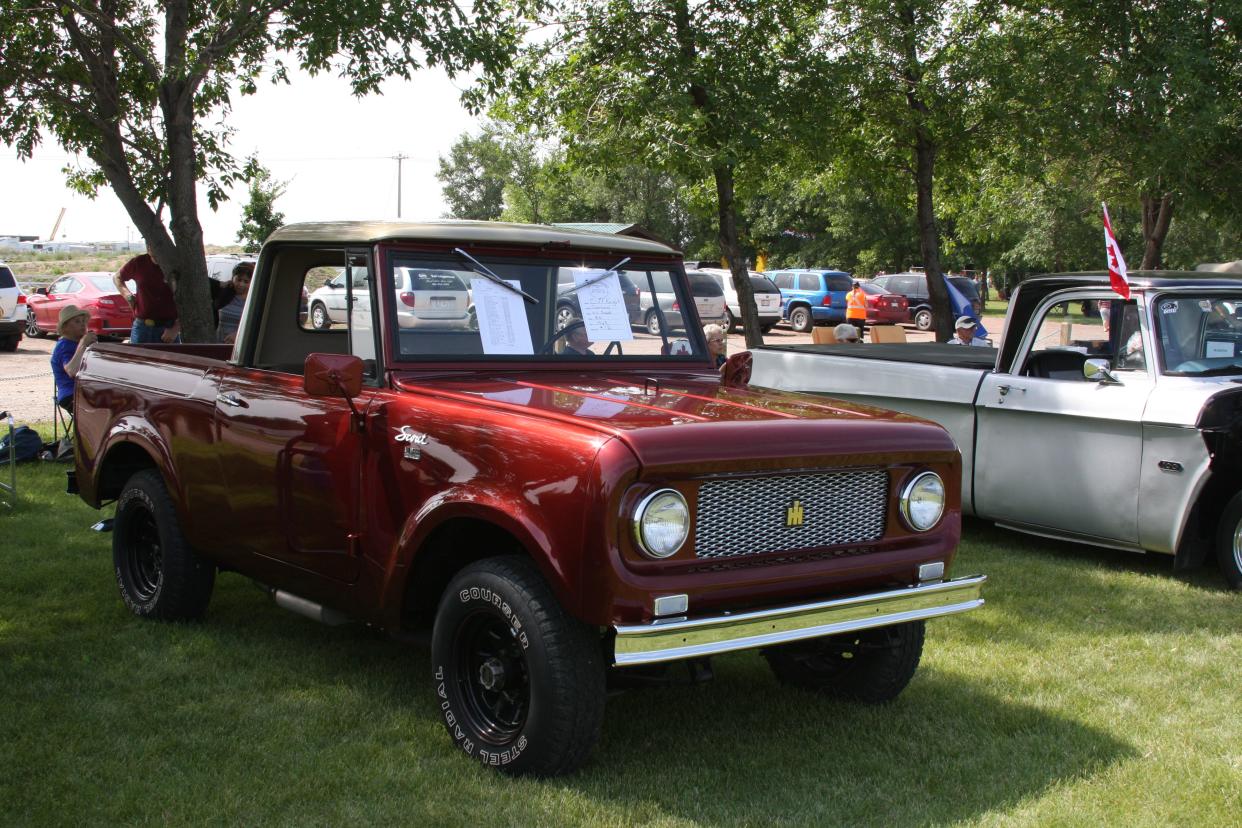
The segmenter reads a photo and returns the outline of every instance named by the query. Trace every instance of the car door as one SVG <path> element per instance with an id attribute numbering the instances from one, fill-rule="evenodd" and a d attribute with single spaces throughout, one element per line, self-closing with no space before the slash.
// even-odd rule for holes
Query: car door
<path id="1" fill-rule="evenodd" d="M 62 308 L 73 303 L 77 291 L 81 289 L 80 285 L 74 277 L 66 276 L 54 282 L 48 289 L 45 299 L 36 306 L 37 319 L 41 328 L 56 332 L 59 320 L 59 314 Z"/>
<path id="2" fill-rule="evenodd" d="M 342 398 L 311 396 L 304 391 L 298 365 L 286 364 L 278 370 L 239 366 L 221 373 L 216 400 L 217 455 L 228 492 L 231 536 L 252 552 L 304 572 L 337 581 L 352 582 L 358 576 L 360 475 L 367 444 L 353 426 L 351 401 Z M 375 395 L 376 346 L 372 321 L 360 324 L 360 312 L 345 308 L 342 316 L 353 319 L 347 331 L 290 332 L 286 337 L 272 330 L 270 342 L 261 342 L 254 361 L 258 365 L 272 361 L 264 357 L 264 346 L 286 353 L 293 335 L 311 333 L 307 352 L 336 349 L 344 337 L 349 351 L 368 361 L 372 380 L 352 404 L 363 413 Z M 350 252 L 351 260 L 368 259 L 367 253 Z M 372 293 L 367 306 L 378 307 Z M 293 319 L 292 315 L 278 314 L 275 319 Z"/>
<path id="3" fill-rule="evenodd" d="M 1149 331 L 1137 322 L 1141 313 L 1128 314 L 1133 329 L 1106 330 L 1102 320 L 1073 313 L 1083 299 L 1109 298 L 1101 294 L 1078 294 L 1047 303 L 1037 312 L 1020 348 L 1013 374 L 986 374 L 976 400 L 977 421 L 974 504 L 980 517 L 1131 545 L 1138 543 L 1138 486 L 1143 443 L 1142 415 L 1155 383 L 1153 360 L 1142 355 L 1154 353 Z M 1081 375 L 1081 363 L 1092 355 L 1110 360 L 1118 383 L 1087 382 Z M 1041 363 L 1056 365 L 1044 376 L 1028 375 Z M 1126 342 L 1139 344 L 1141 355 L 1124 354 Z"/>

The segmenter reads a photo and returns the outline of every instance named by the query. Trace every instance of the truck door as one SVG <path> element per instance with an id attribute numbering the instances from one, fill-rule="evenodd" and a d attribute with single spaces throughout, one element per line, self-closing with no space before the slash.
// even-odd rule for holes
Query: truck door
<path id="1" fill-rule="evenodd" d="M 1138 494 L 1144 408 L 1154 385 L 1151 333 L 1139 324 L 1141 307 L 1094 294 L 1051 303 L 1036 315 L 1011 374 L 992 373 L 984 378 L 976 401 L 977 439 L 974 473 L 974 504 L 979 517 L 1033 527 L 1051 527 L 1125 545 L 1138 544 Z M 1108 358 L 1119 384 L 1085 381 L 1081 368 L 1087 358 Z M 1112 306 L 1111 323 L 1096 310 L 1100 303 Z M 1083 299 L 1100 300 L 1084 306 Z"/>
<path id="2" fill-rule="evenodd" d="M 376 349 L 370 325 L 355 335 L 354 327 L 316 332 L 309 321 L 298 324 L 295 306 L 288 314 L 277 310 L 282 294 L 296 301 L 302 285 L 296 276 L 277 275 L 259 300 L 267 307 L 250 367 L 238 367 L 221 378 L 216 407 L 221 468 L 227 484 L 233 537 L 255 553 L 334 580 L 353 582 L 359 573 L 359 482 L 366 446 L 352 425 L 353 413 L 345 398 L 308 396 L 303 389 L 301 374 L 306 353 L 352 351 L 374 363 Z M 335 265 L 346 259 L 347 272 L 358 266 L 371 273 L 366 252 L 321 251 Z M 353 402 L 358 411 L 365 411 L 376 391 L 371 384 Z M 309 272 L 326 264 L 308 257 L 297 269 Z M 280 278 L 299 282 L 283 293 Z M 357 319 L 356 312 L 345 317 Z"/>

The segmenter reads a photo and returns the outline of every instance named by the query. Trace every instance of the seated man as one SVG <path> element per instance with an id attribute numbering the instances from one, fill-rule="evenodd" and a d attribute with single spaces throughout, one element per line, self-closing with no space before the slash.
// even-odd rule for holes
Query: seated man
<path id="1" fill-rule="evenodd" d="M 564 336 L 564 347 L 561 354 L 571 356 L 596 356 L 589 348 L 592 343 L 587 337 L 584 323 L 578 323 Z"/>
<path id="2" fill-rule="evenodd" d="M 973 337 L 977 324 L 971 316 L 964 315 L 957 318 L 955 325 L 955 336 L 949 340 L 949 344 L 963 345 L 981 347 L 992 347 L 987 340 Z"/>

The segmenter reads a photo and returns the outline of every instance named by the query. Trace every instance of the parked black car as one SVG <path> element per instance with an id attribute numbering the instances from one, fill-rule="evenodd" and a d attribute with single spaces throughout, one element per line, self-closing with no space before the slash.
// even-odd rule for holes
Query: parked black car
<path id="1" fill-rule="evenodd" d="M 876 276 L 870 281 L 891 293 L 902 294 L 909 300 L 910 317 L 917 329 L 921 331 L 926 331 L 932 329 L 932 315 L 926 278 L 926 274 L 909 272 Z M 967 276 L 948 276 L 949 282 L 970 301 L 977 315 L 982 315 L 982 305 L 975 283 Z"/>

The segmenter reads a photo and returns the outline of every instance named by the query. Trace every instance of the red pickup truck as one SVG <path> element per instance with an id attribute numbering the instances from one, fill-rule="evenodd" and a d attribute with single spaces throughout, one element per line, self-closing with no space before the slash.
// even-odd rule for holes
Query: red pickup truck
<path id="1" fill-rule="evenodd" d="M 294 225 L 276 232 L 263 248 L 234 345 L 94 345 L 76 383 L 77 483 L 82 499 L 97 508 L 114 501 L 113 554 L 120 594 L 133 613 L 163 620 L 204 616 L 217 572 L 237 572 L 264 585 L 281 606 L 328 623 L 361 622 L 396 633 L 431 628 L 432 684 L 450 737 L 468 755 L 512 773 L 558 774 L 584 762 L 599 734 L 608 677 L 689 661 L 701 676 L 712 654 L 758 648 L 781 681 L 862 702 L 890 700 L 908 684 L 921 656 L 925 620 L 981 606 L 982 576 L 946 579 L 960 534 L 960 454 L 943 428 L 911 416 L 792 394 L 748 389 L 739 379 L 748 355 L 737 355 L 719 371 L 708 352 L 677 251 L 648 240 L 551 228 L 484 223 L 340 223 Z M 681 314 L 658 314 L 657 333 L 635 324 L 626 302 L 671 276 Z M 318 328 L 300 313 L 301 297 L 334 278 L 345 284 L 342 321 Z M 581 318 L 557 319 L 558 300 L 573 292 Z"/>

